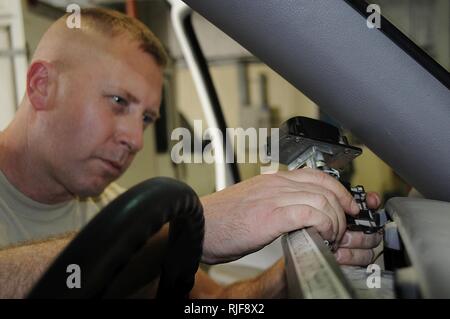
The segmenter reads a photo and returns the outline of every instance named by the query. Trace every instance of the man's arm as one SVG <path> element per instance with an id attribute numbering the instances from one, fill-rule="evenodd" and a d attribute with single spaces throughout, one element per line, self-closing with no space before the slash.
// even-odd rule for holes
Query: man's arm
<path id="1" fill-rule="evenodd" d="M 205 299 L 214 298 L 225 299 L 229 298 L 234 299 L 267 299 L 286 298 L 286 283 L 284 267 L 284 260 L 280 259 L 277 263 L 260 275 L 255 278 L 238 282 L 224 287 L 217 283 L 203 271 L 199 269 L 196 275 L 195 284 L 190 294 L 190 298 L 195 299 Z"/>
<path id="2" fill-rule="evenodd" d="M 377 246 L 383 237 L 379 234 L 349 233 L 346 229 L 346 222 L 344 213 L 355 215 L 359 213 L 359 208 L 350 193 L 337 180 L 318 170 L 306 169 L 301 169 L 289 172 L 281 171 L 275 174 L 261 175 L 229 187 L 221 191 L 201 198 L 205 216 L 205 236 L 202 261 L 208 264 L 212 264 L 232 261 L 262 248 L 283 234 L 291 231 L 308 227 L 315 227 L 323 238 L 333 243 L 337 252 L 338 262 L 342 264 L 366 264 L 373 256 L 372 248 Z M 367 202 L 371 209 L 378 207 L 381 201 L 375 193 L 368 193 Z"/>
<path id="3" fill-rule="evenodd" d="M 75 234 L 71 233 L 57 238 L 51 238 L 44 241 L 24 243 L 19 246 L 10 247 L 0 250 L 0 299 L 16 299 L 25 297 L 50 265 L 51 263 L 73 238 Z"/>

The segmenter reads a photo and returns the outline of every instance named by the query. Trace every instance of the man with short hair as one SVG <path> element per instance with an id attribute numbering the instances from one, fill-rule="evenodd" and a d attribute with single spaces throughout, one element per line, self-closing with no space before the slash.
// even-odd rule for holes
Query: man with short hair
<path id="1" fill-rule="evenodd" d="M 23 297 L 55 257 L 92 217 L 124 190 L 113 182 L 124 173 L 143 146 L 143 131 L 159 117 L 166 54 L 158 39 L 140 22 L 117 12 L 101 9 L 87 9 L 82 11 L 82 29 L 67 29 L 64 16 L 53 24 L 41 40 L 30 65 L 27 77 L 27 90 L 14 119 L 5 131 L 0 133 L 0 248 L 0 297 Z M 372 249 L 382 240 L 379 234 L 368 235 L 346 231 L 344 212 L 357 215 L 359 209 L 351 196 L 340 183 L 323 173 L 307 169 L 259 176 L 200 199 L 204 207 L 206 228 L 202 260 L 210 264 L 234 260 L 260 249 L 286 232 L 310 226 L 315 227 L 325 239 L 335 243 L 338 262 L 349 264 L 369 264 L 373 256 Z M 208 297 L 261 298 L 284 296 L 285 288 L 283 262 L 280 261 L 256 279 L 221 288 L 200 270 L 191 297 Z M 370 206 L 377 207 L 380 201 L 374 193 L 368 198 Z"/>

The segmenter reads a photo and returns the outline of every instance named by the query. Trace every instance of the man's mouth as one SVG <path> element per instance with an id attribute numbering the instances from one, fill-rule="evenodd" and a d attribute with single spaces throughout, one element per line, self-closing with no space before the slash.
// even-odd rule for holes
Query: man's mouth
<path id="1" fill-rule="evenodd" d="M 108 169 L 113 175 L 119 175 L 122 171 L 123 167 L 124 166 L 117 162 L 104 159 L 100 159 Z"/>

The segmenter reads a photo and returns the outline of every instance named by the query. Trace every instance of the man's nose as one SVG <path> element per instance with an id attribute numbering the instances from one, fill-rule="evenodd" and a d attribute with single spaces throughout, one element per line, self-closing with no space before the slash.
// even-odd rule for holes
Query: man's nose
<path id="1" fill-rule="evenodd" d="M 143 147 L 143 130 L 141 121 L 137 122 L 130 119 L 121 123 L 121 127 L 119 130 L 119 136 L 118 134 L 120 144 L 121 144 L 127 147 L 130 153 L 134 154 L 140 151 Z"/>

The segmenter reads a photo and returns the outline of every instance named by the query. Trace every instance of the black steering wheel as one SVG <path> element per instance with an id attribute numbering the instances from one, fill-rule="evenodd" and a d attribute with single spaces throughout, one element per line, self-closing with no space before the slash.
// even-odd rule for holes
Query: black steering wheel
<path id="1" fill-rule="evenodd" d="M 146 181 L 130 189 L 109 204 L 87 225 L 59 256 L 30 292 L 27 298 L 119 298 L 128 297 L 133 290 L 141 288 L 160 275 L 157 297 L 186 298 L 192 288 L 201 257 L 204 234 L 204 223 L 203 210 L 199 199 L 193 190 L 185 184 L 168 178 L 155 178 Z M 78 265 L 81 276 L 81 288 L 69 288 L 67 282 L 69 276 L 68 265 Z M 151 241 L 166 222 L 170 222 L 169 236 L 162 240 Z M 137 265 L 132 266 L 134 260 Z"/>

